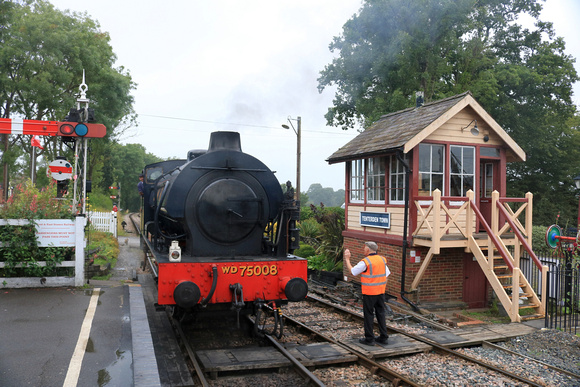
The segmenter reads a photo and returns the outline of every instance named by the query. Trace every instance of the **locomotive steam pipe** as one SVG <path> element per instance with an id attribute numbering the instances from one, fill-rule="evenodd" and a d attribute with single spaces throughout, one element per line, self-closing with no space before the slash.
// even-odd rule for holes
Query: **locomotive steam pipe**
<path id="1" fill-rule="evenodd" d="M 213 279 L 212 286 L 209 293 L 207 297 L 202 300 L 201 305 L 204 307 L 208 304 L 211 299 L 212 298 L 217 286 L 218 274 L 218 270 L 216 265 L 213 265 L 212 270 Z"/>

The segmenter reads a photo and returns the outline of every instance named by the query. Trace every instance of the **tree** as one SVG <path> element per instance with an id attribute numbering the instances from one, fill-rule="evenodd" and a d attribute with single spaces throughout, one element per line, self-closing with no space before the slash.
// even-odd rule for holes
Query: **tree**
<path id="1" fill-rule="evenodd" d="M 320 205 L 322 204 L 327 207 L 336 207 L 341 206 L 344 202 L 344 190 L 339 190 L 335 192 L 333 188 L 329 187 L 323 188 L 321 184 L 317 183 L 312 183 L 307 192 L 308 197 L 311 204 L 316 205 Z"/>
<path id="2" fill-rule="evenodd" d="M 134 98 L 129 94 L 135 86 L 125 68 L 114 68 L 116 57 L 111 47 L 108 33 L 100 31 L 99 24 L 84 14 L 61 12 L 44 0 L 28 0 L 21 3 L 3 2 L 1 6 L 0 49 L 0 117 L 42 120 L 63 120 L 70 109 L 76 107 L 76 95 L 85 69 L 87 83 L 89 87 L 87 95 L 91 99 L 96 121 L 107 125 L 108 133 L 105 139 L 91 140 L 91 155 L 89 177 L 94 171 L 93 166 L 102 164 L 102 152 L 107 149 L 107 144 L 118 136 L 120 128 L 135 118 L 132 106 Z M 57 155 L 73 157 L 72 150 L 63 145 L 59 138 L 43 137 L 44 157 L 52 161 Z M 30 136 L 12 136 L 11 141 L 30 154 Z M 5 166 L 13 161 L 14 155 L 9 150 L 8 136 L 4 136 L 3 161 Z M 5 185 L 8 176 L 5 172 Z"/>
<path id="3" fill-rule="evenodd" d="M 572 126 L 577 107 L 571 102 L 572 84 L 578 80 L 573 58 L 565 54 L 565 40 L 555 37 L 552 24 L 538 20 L 542 7 L 538 0 L 420 0 L 409 2 L 402 0 L 365 0 L 358 14 L 345 23 L 341 36 L 335 37 L 329 48 L 339 54 L 320 74 L 319 91 L 331 85 L 337 86 L 334 103 L 326 115 L 328 124 L 348 129 L 358 124 L 366 126 L 382 115 L 414 105 L 415 91 L 423 91 L 427 102 L 458 94 L 470 90 L 478 101 L 526 152 L 527 162 L 508 164 L 508 194 L 520 196 L 529 190 L 536 195 L 534 210 L 534 222 L 545 222 L 555 214 L 548 203 L 569 203 L 572 192 L 572 177 L 580 171 L 579 125 Z M 535 19 L 535 26 L 530 29 L 522 27 L 516 20 L 525 13 Z"/>
<path id="4" fill-rule="evenodd" d="M 110 182 L 110 184 L 119 183 L 121 190 L 121 208 L 135 212 L 139 210 L 140 204 L 140 197 L 137 191 L 138 176 L 142 171 L 145 165 L 160 161 L 161 159 L 147 152 L 142 144 L 128 144 L 126 145 L 114 144 L 111 149 L 111 157 L 110 168 L 105 169 L 107 172 L 104 180 Z"/>

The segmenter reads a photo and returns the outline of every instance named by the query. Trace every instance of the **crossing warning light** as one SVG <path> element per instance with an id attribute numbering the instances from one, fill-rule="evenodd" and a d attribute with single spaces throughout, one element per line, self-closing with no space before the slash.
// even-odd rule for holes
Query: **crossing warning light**
<path id="1" fill-rule="evenodd" d="M 102 124 L 87 123 L 67 122 L 61 122 L 58 129 L 58 135 L 66 137 L 74 137 L 97 138 L 103 138 L 106 134 L 106 127 Z"/>

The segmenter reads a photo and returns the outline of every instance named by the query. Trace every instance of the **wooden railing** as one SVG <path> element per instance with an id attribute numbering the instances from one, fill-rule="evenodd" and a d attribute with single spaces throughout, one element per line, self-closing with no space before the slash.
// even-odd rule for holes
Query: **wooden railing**
<path id="1" fill-rule="evenodd" d="M 500 198 L 497 191 L 492 192 L 491 205 L 491 215 L 489 223 L 484 217 L 474 200 L 474 194 L 471 190 L 467 192 L 467 197 L 442 197 L 439 190 L 435 190 L 432 197 L 421 197 L 414 200 L 417 210 L 417 226 L 413 234 L 413 243 L 417 245 L 428 246 L 430 249 L 410 288 L 416 289 L 433 255 L 439 254 L 442 247 L 455 248 L 462 247 L 473 253 L 503 305 L 513 321 L 520 321 L 518 306 L 519 297 L 518 290 L 522 288 L 533 302 L 533 306 L 539 314 L 545 313 L 546 297 L 539 299 L 520 270 L 521 246 L 525 249 L 542 273 L 543 284 L 542 295 L 546 295 L 545 289 L 548 267 L 542 265 L 531 247 L 532 237 L 532 194 L 528 193 L 525 198 Z M 512 274 L 508 276 L 495 274 L 495 269 L 505 267 Z M 499 279 L 511 277 L 511 284 L 507 286 Z M 522 203 L 514 212 L 508 203 Z M 432 200 L 426 210 L 422 206 L 421 201 Z M 501 259 L 506 266 L 496 266 L 494 259 Z M 476 236 L 476 225 L 480 225 L 484 232 Z M 507 245 L 513 246 L 513 254 L 508 250 Z M 509 288 L 512 293 L 511 297 L 505 292 Z M 519 218 L 524 215 L 523 224 Z"/>
<path id="2" fill-rule="evenodd" d="M 473 207 L 476 207 L 473 191 L 469 190 L 466 197 L 442 197 L 440 190 L 435 190 L 432 197 L 416 197 L 414 201 L 417 212 L 417 226 L 412 236 L 431 240 L 430 246 L 434 246 L 438 253 L 441 241 L 453 235 L 459 236 L 467 239 L 475 232 L 477 224 Z M 500 198 L 498 191 L 493 191 L 492 196 L 492 211 L 490 223 L 491 233 L 501 238 L 503 236 L 507 239 L 527 240 L 526 250 L 531 246 L 532 230 L 532 203 L 533 195 L 529 192 L 525 198 Z M 524 203 L 514 212 L 507 203 L 518 203 Z M 506 222 L 500 227 L 500 214 Z M 523 213 L 525 217 L 523 225 L 519 218 Z M 509 229 L 515 234 L 507 236 Z M 428 206 L 424 204 L 426 200 L 430 202 Z"/>

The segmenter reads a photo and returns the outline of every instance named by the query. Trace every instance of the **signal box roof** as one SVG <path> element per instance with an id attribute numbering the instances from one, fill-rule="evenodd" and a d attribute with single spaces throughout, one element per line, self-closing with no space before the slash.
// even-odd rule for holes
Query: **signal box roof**
<path id="1" fill-rule="evenodd" d="M 466 108 L 471 108 L 477 117 L 478 122 L 484 123 L 502 140 L 507 151 L 507 161 L 525 161 L 526 157 L 525 153 L 519 146 L 481 106 L 472 96 L 470 91 L 458 95 L 429 103 L 417 107 L 409 108 L 383 116 L 363 132 L 331 155 L 326 161 L 331 164 L 370 157 L 392 152 L 400 148 L 406 154 L 424 140 L 442 125 Z"/>

